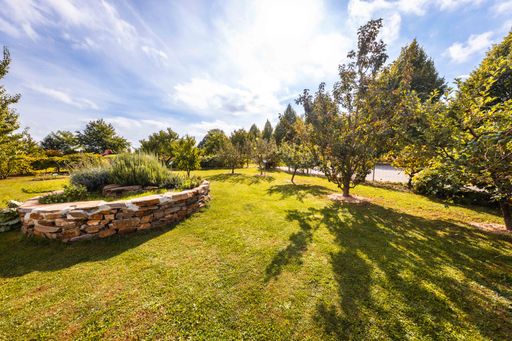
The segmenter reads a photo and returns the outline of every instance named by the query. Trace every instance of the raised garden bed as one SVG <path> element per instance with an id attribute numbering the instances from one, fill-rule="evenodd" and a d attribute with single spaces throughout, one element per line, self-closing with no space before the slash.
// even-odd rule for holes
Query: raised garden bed
<path id="1" fill-rule="evenodd" d="M 39 204 L 39 197 L 33 198 L 22 204 L 18 209 L 22 225 L 21 231 L 26 235 L 60 240 L 66 242 L 71 242 L 99 238 L 104 238 L 116 234 L 125 234 L 141 230 L 149 229 L 168 225 L 182 220 L 204 206 L 209 201 L 209 181 L 203 181 L 198 187 L 180 192 L 169 192 L 141 197 L 129 200 L 107 201 L 100 200 L 96 201 L 69 202 L 56 204 Z"/>

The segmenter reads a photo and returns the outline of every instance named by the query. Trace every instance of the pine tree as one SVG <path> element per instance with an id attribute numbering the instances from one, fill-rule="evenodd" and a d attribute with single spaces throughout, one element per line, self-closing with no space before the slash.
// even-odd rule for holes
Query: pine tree
<path id="1" fill-rule="evenodd" d="M 23 134 L 15 132 L 20 128 L 19 117 L 15 110 L 10 106 L 17 103 L 20 99 L 20 95 L 9 95 L 3 85 L 0 85 L 0 178 L 5 178 L 13 173 L 21 150 L 23 138 Z M 3 52 L 3 58 L 0 64 L 0 81 L 8 72 L 11 60 L 9 50 L 4 47 Z"/>
<path id="2" fill-rule="evenodd" d="M 262 138 L 266 140 L 266 141 L 270 141 L 273 135 L 273 128 L 269 120 L 267 118 L 266 124 L 265 122 L 264 128 L 262 132 Z"/>
<path id="3" fill-rule="evenodd" d="M 293 127 L 297 119 L 297 115 L 294 109 L 293 109 L 289 103 L 283 115 L 279 115 L 279 121 L 276 126 L 274 131 L 274 135 L 277 145 L 280 145 L 284 141 L 291 142 L 294 136 L 294 131 Z"/>

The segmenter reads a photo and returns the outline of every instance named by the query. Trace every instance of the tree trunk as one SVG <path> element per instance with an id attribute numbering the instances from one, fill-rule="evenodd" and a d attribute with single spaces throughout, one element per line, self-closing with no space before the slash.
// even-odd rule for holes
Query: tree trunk
<path id="1" fill-rule="evenodd" d="M 294 168 L 294 171 L 292 175 L 291 181 L 294 185 L 294 178 L 296 174 L 297 170 L 297 168 Z"/>
<path id="2" fill-rule="evenodd" d="M 412 182 L 413 176 L 410 175 L 407 183 L 407 187 L 409 190 L 412 189 Z"/>
<path id="3" fill-rule="evenodd" d="M 512 206 L 508 200 L 508 198 L 500 201 L 500 206 L 504 220 L 505 224 L 507 230 L 512 231 Z"/>
<path id="4" fill-rule="evenodd" d="M 231 173 L 232 174 L 234 174 L 235 168 L 235 166 L 232 166 Z"/>
<path id="5" fill-rule="evenodd" d="M 343 197 L 350 197 L 350 176 L 349 178 L 348 176 L 344 178 L 343 181 L 342 187 Z"/>
<path id="6" fill-rule="evenodd" d="M 187 169 L 187 177 L 190 178 L 190 170 Z"/>

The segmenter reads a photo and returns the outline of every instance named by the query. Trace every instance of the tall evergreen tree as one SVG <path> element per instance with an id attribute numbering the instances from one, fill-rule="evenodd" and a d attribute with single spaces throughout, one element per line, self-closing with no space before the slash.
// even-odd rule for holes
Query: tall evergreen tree
<path id="1" fill-rule="evenodd" d="M 277 145 L 279 145 L 284 141 L 291 142 L 294 136 L 294 125 L 297 119 L 297 115 L 294 109 L 293 109 L 289 103 L 285 111 L 282 115 L 279 115 L 279 121 L 276 126 L 274 131 L 274 135 Z"/>
<path id="2" fill-rule="evenodd" d="M 14 172 L 16 161 L 19 156 L 23 138 L 23 134 L 15 132 L 19 127 L 19 117 L 15 110 L 11 106 L 19 101 L 21 95 L 9 95 L 3 85 L 0 85 L 0 178 L 5 178 Z M 11 61 L 10 54 L 7 48 L 4 47 L 3 52 L 3 58 L 0 62 L 0 81 L 8 73 L 9 65 Z"/>
<path id="3" fill-rule="evenodd" d="M 248 133 L 251 140 L 253 141 L 257 139 L 257 138 L 261 138 L 261 132 L 259 128 L 258 128 L 256 124 L 252 124 L 250 128 Z"/>
<path id="4" fill-rule="evenodd" d="M 266 124 L 265 122 L 264 128 L 262 132 L 262 138 L 266 140 L 266 141 L 270 141 L 273 135 L 273 128 L 269 120 L 267 118 Z"/>
<path id="5" fill-rule="evenodd" d="M 446 89 L 446 83 L 443 77 L 440 77 L 435 67 L 434 62 L 427 54 L 423 48 L 419 44 L 415 38 L 410 44 L 402 48 L 401 52 L 397 59 L 389 66 L 389 72 L 387 76 L 387 81 L 388 91 L 392 92 L 399 89 L 406 90 L 414 90 L 419 97 L 423 101 L 429 100 L 435 90 L 438 98 L 443 94 Z"/>

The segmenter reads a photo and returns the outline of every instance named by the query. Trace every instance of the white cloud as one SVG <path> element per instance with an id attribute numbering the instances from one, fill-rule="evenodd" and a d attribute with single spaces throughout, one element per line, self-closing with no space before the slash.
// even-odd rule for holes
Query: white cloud
<path id="1" fill-rule="evenodd" d="M 389 44 L 393 42 L 399 38 L 400 34 L 401 15 L 413 15 L 422 16 L 426 14 L 429 7 L 433 7 L 442 11 L 450 11 L 463 6 L 475 6 L 481 4 L 483 0 L 398 0 L 394 1 L 388 0 L 350 0 L 347 6 L 349 17 L 353 22 L 355 26 L 359 26 L 371 19 L 382 17 L 384 21 L 384 25 L 382 35 L 384 41 Z"/>
<path id="2" fill-rule="evenodd" d="M 482 0 L 437 0 L 437 2 L 441 10 L 452 10 L 465 6 L 475 6 L 479 5 L 484 1 Z"/>
<path id="3" fill-rule="evenodd" d="M 487 49 L 493 42 L 491 38 L 493 36 L 493 32 L 488 31 L 481 34 L 475 35 L 471 35 L 468 39 L 466 43 L 457 42 L 453 44 L 448 48 L 447 53 L 450 56 L 451 60 L 457 63 L 462 63 L 466 61 L 473 55 L 481 52 Z"/>
<path id="4" fill-rule="evenodd" d="M 80 109 L 88 109 L 97 110 L 100 108 L 92 101 L 87 99 L 81 98 L 77 98 L 62 90 L 32 84 L 27 87 L 37 92 L 45 95 L 63 103 L 73 106 Z"/>
<path id="5" fill-rule="evenodd" d="M 492 8 L 493 12 L 497 15 L 506 15 L 510 16 L 512 12 L 512 0 L 507 0 L 509 1 L 498 1 Z"/>
<path id="6" fill-rule="evenodd" d="M 241 116 L 251 114 L 256 114 L 267 113 L 279 110 L 280 106 L 278 101 L 273 96 L 263 97 L 251 91 L 233 87 L 214 81 L 207 79 L 195 78 L 188 82 L 179 84 L 174 87 L 174 91 L 172 98 L 177 104 L 182 103 L 202 116 L 214 116 L 220 112 L 224 114 L 229 114 L 235 116 Z"/>

